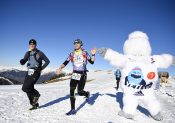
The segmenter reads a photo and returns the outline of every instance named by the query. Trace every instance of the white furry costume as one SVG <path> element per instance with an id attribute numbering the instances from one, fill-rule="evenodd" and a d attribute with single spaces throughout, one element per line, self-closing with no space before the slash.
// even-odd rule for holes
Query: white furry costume
<path id="1" fill-rule="evenodd" d="M 144 33 L 140 31 L 136 31 L 132 33 L 131 33 L 128 38 L 125 42 L 123 48 L 124 54 L 121 54 L 117 52 L 110 49 L 106 49 L 105 53 L 103 53 L 103 55 L 104 59 L 108 60 L 114 66 L 122 68 L 121 89 L 122 87 L 124 95 L 123 98 L 123 103 L 124 105 L 123 110 L 124 114 L 129 115 L 131 115 L 127 117 L 133 116 L 136 111 L 139 101 L 143 101 L 150 113 L 151 114 L 155 120 L 163 120 L 160 118 L 156 119 L 155 115 L 160 114 L 161 108 L 160 104 L 159 103 L 154 94 L 153 87 L 158 78 L 157 72 L 157 68 L 166 68 L 170 66 L 173 62 L 173 56 L 169 55 L 170 54 L 155 55 L 151 55 L 151 47 L 150 45 L 148 36 Z"/>

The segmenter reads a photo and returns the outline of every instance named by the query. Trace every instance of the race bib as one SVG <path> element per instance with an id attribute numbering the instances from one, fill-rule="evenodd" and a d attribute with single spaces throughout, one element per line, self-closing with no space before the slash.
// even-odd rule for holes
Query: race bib
<path id="1" fill-rule="evenodd" d="M 81 74 L 75 73 L 73 73 L 71 79 L 78 80 L 82 79 L 81 78 Z"/>
<path id="2" fill-rule="evenodd" d="M 34 69 L 28 69 L 28 75 L 30 76 L 34 74 Z"/>

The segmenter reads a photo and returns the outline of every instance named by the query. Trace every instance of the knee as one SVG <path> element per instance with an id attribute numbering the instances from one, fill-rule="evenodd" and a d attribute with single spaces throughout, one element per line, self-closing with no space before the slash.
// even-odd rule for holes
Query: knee
<path id="1" fill-rule="evenodd" d="M 159 102 L 156 100 L 152 100 L 152 103 L 150 102 L 147 104 L 148 108 L 149 111 L 152 116 L 154 116 L 158 114 L 161 110 L 161 106 Z"/>
<path id="2" fill-rule="evenodd" d="M 22 91 L 27 93 L 31 92 L 32 89 L 30 87 L 26 86 L 23 85 L 22 87 Z"/>
<path id="3" fill-rule="evenodd" d="M 123 111 L 126 113 L 130 114 L 134 114 L 136 111 L 138 104 L 138 100 L 133 98 L 134 99 L 130 99 L 133 97 L 124 96 L 123 101 Z"/>
<path id="4" fill-rule="evenodd" d="M 32 92 L 30 90 L 24 87 L 22 87 L 22 91 L 27 93 Z"/>
<path id="5" fill-rule="evenodd" d="M 25 86 L 22 86 L 21 90 L 24 92 L 27 92 L 27 88 L 26 90 Z"/>

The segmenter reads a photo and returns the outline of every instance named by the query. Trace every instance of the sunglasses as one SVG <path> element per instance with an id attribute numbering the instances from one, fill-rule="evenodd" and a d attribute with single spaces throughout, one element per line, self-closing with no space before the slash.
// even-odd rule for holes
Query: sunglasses
<path id="1" fill-rule="evenodd" d="M 76 44 L 80 44 L 80 42 L 76 41 L 78 42 L 74 42 L 74 46 Z"/>
<path id="2" fill-rule="evenodd" d="M 30 44 L 28 45 L 36 45 L 32 43 Z"/>

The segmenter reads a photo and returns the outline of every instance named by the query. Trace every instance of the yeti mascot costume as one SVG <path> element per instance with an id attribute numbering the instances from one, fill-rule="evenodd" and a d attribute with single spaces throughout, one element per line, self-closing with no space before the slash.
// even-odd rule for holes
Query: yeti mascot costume
<path id="1" fill-rule="evenodd" d="M 134 118 L 134 114 L 136 111 L 139 101 L 143 101 L 143 102 L 147 107 L 151 115 L 155 120 L 159 121 L 163 120 L 163 117 L 160 112 L 161 111 L 161 107 L 158 101 L 155 96 L 153 88 L 154 88 L 154 85 L 158 79 L 157 68 L 167 68 L 172 64 L 175 62 L 174 57 L 168 54 L 156 55 L 151 55 L 151 48 L 147 34 L 144 33 L 140 31 L 136 31 L 132 33 L 131 33 L 128 38 L 125 42 L 123 48 L 124 55 L 117 52 L 107 48 L 101 48 L 97 49 L 98 53 L 102 56 L 103 56 L 105 60 L 107 60 L 113 65 L 117 67 L 120 67 L 122 72 L 121 83 L 121 87 L 123 91 L 124 95 L 123 96 L 123 102 L 124 106 L 122 110 L 123 111 L 119 111 L 119 115 L 129 119 L 133 119 Z"/>

